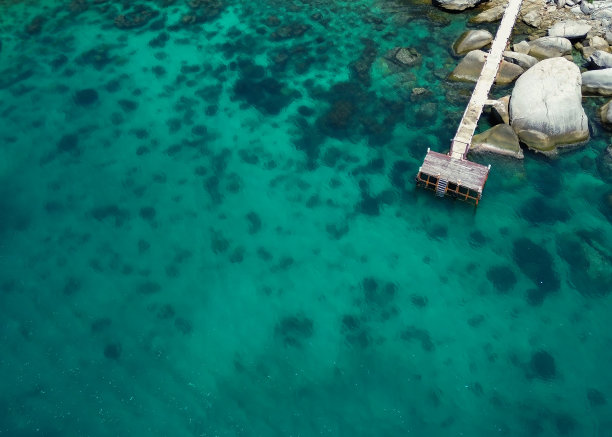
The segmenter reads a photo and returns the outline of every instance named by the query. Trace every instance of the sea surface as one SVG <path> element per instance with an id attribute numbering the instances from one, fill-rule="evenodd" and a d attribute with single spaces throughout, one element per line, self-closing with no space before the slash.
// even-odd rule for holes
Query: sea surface
<path id="1" fill-rule="evenodd" d="M 428 148 L 446 153 L 472 86 L 445 80 L 458 61 L 449 49 L 476 11 L 450 15 L 418 0 L 162 0 L 148 1 L 72 0 L 0 0 L 0 436 L 612 436 L 612 217 L 611 186 L 601 172 L 601 155 L 611 138 L 598 121 L 597 110 L 606 100 L 584 99 L 593 138 L 585 147 L 551 160 L 527 152 L 524 162 L 488 156 L 473 159 L 493 167 L 478 208 L 415 188 L 414 178 Z M 384 59 L 396 47 L 414 47 L 415 65 L 398 69 Z M 493 89 L 496 97 L 511 93 L 511 87 Z M 518 26 L 515 40 L 524 38 L 525 28 Z M 480 130 L 492 125 L 485 114 Z"/>

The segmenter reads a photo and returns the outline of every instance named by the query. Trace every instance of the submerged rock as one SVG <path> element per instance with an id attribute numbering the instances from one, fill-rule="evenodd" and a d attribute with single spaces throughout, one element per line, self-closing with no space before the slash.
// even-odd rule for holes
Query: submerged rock
<path id="1" fill-rule="evenodd" d="M 511 124 L 521 141 L 528 145 L 532 149 L 547 154 L 555 154 L 559 147 L 580 145 L 589 139 L 588 120 L 581 103 L 581 78 L 579 69 L 576 65 L 564 58 L 554 58 L 540 62 L 523 74 L 516 83 L 510 102 L 510 110 Z"/>
<path id="2" fill-rule="evenodd" d="M 597 168 L 602 180 L 612 184 L 612 146 L 608 146 L 600 155 L 597 159 Z"/>
<path id="3" fill-rule="evenodd" d="M 433 0 L 433 4 L 444 9 L 448 10 L 457 11 L 462 11 L 474 7 L 484 0 Z"/>
<path id="4" fill-rule="evenodd" d="M 571 53 L 572 48 L 572 44 L 567 38 L 552 36 L 548 36 L 534 40 L 529 43 L 530 49 L 528 54 L 537 58 L 542 59 L 564 56 Z"/>
<path id="5" fill-rule="evenodd" d="M 416 49 L 408 47 L 395 47 L 385 53 L 384 58 L 390 73 L 395 73 L 403 71 L 411 67 L 418 65 L 422 62 L 422 57 Z"/>
<path id="6" fill-rule="evenodd" d="M 470 151 L 476 153 L 489 152 L 512 157 L 519 159 L 523 159 L 524 155 L 519 143 L 518 137 L 512 128 L 506 124 L 500 124 L 480 134 L 474 135 Z"/>
<path id="7" fill-rule="evenodd" d="M 606 68 L 606 69 L 587 71 L 582 74 L 582 92 L 589 94 L 595 94 L 605 96 L 612 96 L 612 68 Z"/>
<path id="8" fill-rule="evenodd" d="M 577 21 L 571 20 L 565 20 L 567 21 L 556 22 L 548 31 L 548 35 L 554 37 L 561 37 L 571 39 L 581 39 L 585 37 L 587 33 L 591 30 L 592 26 L 588 24 Z"/>
<path id="9" fill-rule="evenodd" d="M 304 35 L 312 26 L 308 24 L 301 23 L 292 23 L 279 27 L 271 34 L 270 38 L 274 41 L 278 41 L 282 40 L 298 38 Z"/>
<path id="10" fill-rule="evenodd" d="M 160 13 L 148 7 L 140 5 L 134 8 L 136 9 L 130 13 L 118 15 L 114 20 L 115 26 L 120 29 L 130 29 L 144 26 L 152 19 Z"/>
<path id="11" fill-rule="evenodd" d="M 601 50 L 597 50 L 588 57 L 587 62 L 587 67 L 593 69 L 597 69 L 612 68 L 612 54 Z"/>
<path id="12" fill-rule="evenodd" d="M 479 49 L 489 44 L 493 39 L 493 35 L 489 32 L 485 30 L 467 30 L 461 35 L 453 45 L 453 49 L 456 54 L 461 55 L 473 50 Z"/>
<path id="13" fill-rule="evenodd" d="M 45 18 L 42 16 L 37 16 L 27 25 L 25 30 L 27 34 L 32 35 L 40 33 L 42 29 L 42 27 L 45 22 Z"/>
<path id="14" fill-rule="evenodd" d="M 32 76 L 37 68 L 37 65 L 33 61 L 26 59 L 17 59 L 14 63 L 7 68 L 0 71 L 0 89 L 7 88 L 20 82 Z"/>
<path id="15" fill-rule="evenodd" d="M 403 47 L 398 49 L 395 53 L 393 58 L 395 62 L 400 64 L 403 66 L 413 66 L 419 64 L 421 61 L 421 57 L 419 53 L 415 49 L 411 48 L 405 48 Z"/>
<path id="16" fill-rule="evenodd" d="M 88 88 L 86 89 L 78 90 L 74 95 L 73 100 L 74 98 L 75 103 L 81 106 L 87 106 L 91 105 L 97 101 L 99 97 L 98 92 L 94 89 Z"/>
<path id="17" fill-rule="evenodd" d="M 486 58 L 486 53 L 480 50 L 473 50 L 466 55 L 460 62 L 450 76 L 451 80 L 459 81 L 476 82 L 484 65 Z M 495 84 L 509 84 L 513 81 L 525 71 L 519 66 L 502 60 L 498 75 Z"/>
<path id="18" fill-rule="evenodd" d="M 425 100 L 429 98 L 433 95 L 432 91 L 429 90 L 425 88 L 420 87 L 416 87 L 412 89 L 410 96 L 410 100 L 411 102 L 415 102 Z"/>
<path id="19" fill-rule="evenodd" d="M 556 377 L 557 372 L 554 358 L 546 351 L 538 351 L 532 355 L 530 363 L 530 368 L 533 373 L 533 376 L 545 380 L 550 380 Z"/>

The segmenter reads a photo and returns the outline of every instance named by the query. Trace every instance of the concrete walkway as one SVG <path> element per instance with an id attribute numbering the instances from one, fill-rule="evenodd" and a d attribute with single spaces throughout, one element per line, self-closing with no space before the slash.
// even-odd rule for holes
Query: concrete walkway
<path id="1" fill-rule="evenodd" d="M 480 75 L 464 113 L 460 124 L 451 145 L 450 156 L 457 159 L 464 159 L 467 155 L 479 119 L 486 101 L 489 99 L 488 94 L 496 78 L 502 58 L 510 37 L 523 0 L 510 0 L 506 9 Z"/>

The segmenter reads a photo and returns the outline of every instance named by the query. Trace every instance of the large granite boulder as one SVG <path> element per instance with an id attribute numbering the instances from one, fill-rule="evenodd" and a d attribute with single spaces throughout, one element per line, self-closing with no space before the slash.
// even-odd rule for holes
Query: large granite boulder
<path id="1" fill-rule="evenodd" d="M 556 154 L 558 148 L 580 145 L 589 139 L 588 120 L 581 103 L 581 77 L 579 68 L 573 63 L 564 58 L 553 58 L 541 61 L 524 73 L 516 82 L 510 101 L 510 112 L 511 124 L 521 141 L 534 150 L 547 154 Z"/>
<path id="2" fill-rule="evenodd" d="M 554 37 L 561 37 L 571 39 L 583 39 L 590 30 L 591 30 L 592 26 L 586 23 L 581 22 L 573 20 L 568 20 L 555 23 L 552 27 L 548 29 L 548 35 Z"/>
<path id="3" fill-rule="evenodd" d="M 474 7 L 484 0 L 433 0 L 434 5 L 446 10 L 457 11 L 462 11 Z"/>
<path id="4" fill-rule="evenodd" d="M 588 68 L 595 69 L 612 68 L 612 54 L 601 50 L 596 50 L 587 60 L 587 64 Z"/>
<path id="5" fill-rule="evenodd" d="M 488 9 L 482 12 L 470 19 L 470 22 L 475 23 L 489 23 L 498 21 L 502 18 L 505 8 L 503 5 L 499 5 Z"/>
<path id="6" fill-rule="evenodd" d="M 468 53 L 460 62 L 449 77 L 452 80 L 470 82 L 476 82 L 485 63 L 487 54 L 480 50 L 473 50 Z M 502 60 L 498 75 L 494 83 L 502 85 L 511 83 L 524 72 L 524 69 L 517 65 Z"/>
<path id="7" fill-rule="evenodd" d="M 612 68 L 608 68 L 604 69 L 588 71 L 582 73 L 582 90 L 585 94 L 608 96 L 612 96 Z"/>
<path id="8" fill-rule="evenodd" d="M 572 48 L 572 44 L 567 38 L 551 36 L 547 36 L 533 40 L 529 43 L 530 49 L 528 54 L 539 59 L 543 59 L 563 56 L 571 53 Z"/>
<path id="9" fill-rule="evenodd" d="M 500 124 L 480 134 L 474 135 L 470 149 L 470 153 L 478 153 L 489 152 L 512 157 L 519 159 L 523 159 L 524 155 L 519 143 L 519 138 L 511 127 L 506 124 Z"/>
<path id="10" fill-rule="evenodd" d="M 509 62 L 514 63 L 518 65 L 524 69 L 528 69 L 535 65 L 538 61 L 538 59 L 532 56 L 526 54 L 509 51 L 503 51 L 503 58 Z"/>
<path id="11" fill-rule="evenodd" d="M 468 53 L 470 51 L 482 48 L 489 44 L 493 39 L 493 35 L 489 32 L 485 30 L 467 30 L 461 35 L 453 45 L 453 49 L 456 54 L 461 55 Z"/>

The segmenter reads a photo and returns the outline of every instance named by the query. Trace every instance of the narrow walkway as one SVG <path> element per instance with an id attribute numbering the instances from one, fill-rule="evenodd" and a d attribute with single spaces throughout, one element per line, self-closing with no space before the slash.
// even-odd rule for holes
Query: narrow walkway
<path id="1" fill-rule="evenodd" d="M 451 145 L 451 149 L 450 153 L 451 157 L 458 159 L 464 159 L 467 155 L 479 119 L 491 88 L 495 80 L 502 60 L 503 52 L 505 51 L 523 0 L 509 0 L 508 4 L 486 60 L 480 75 L 464 113 L 458 129 Z"/>
<path id="2" fill-rule="evenodd" d="M 490 167 L 472 162 L 466 159 L 477 125 L 485 104 L 490 103 L 489 92 L 496 78 L 502 61 L 503 53 L 508 43 L 523 0 L 509 0 L 508 4 L 479 77 L 452 142 L 450 151 L 447 155 L 441 154 L 428 149 L 427 154 L 416 178 L 417 185 L 435 191 L 439 197 L 449 196 L 472 202 L 477 205 L 482 195 L 482 191 L 487 180 Z"/>

